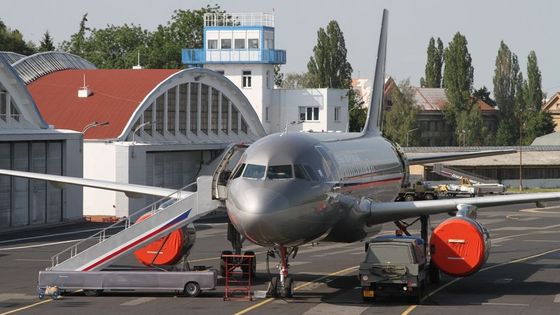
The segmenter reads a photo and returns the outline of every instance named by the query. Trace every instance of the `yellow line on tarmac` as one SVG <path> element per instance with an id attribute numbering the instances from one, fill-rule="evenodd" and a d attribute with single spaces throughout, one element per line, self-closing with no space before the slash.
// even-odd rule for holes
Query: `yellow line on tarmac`
<path id="1" fill-rule="evenodd" d="M 324 276 L 319 277 L 315 279 L 310 282 L 307 282 L 298 286 L 294 288 L 294 291 L 300 290 L 312 284 L 328 278 L 334 276 L 341 275 L 357 270 L 359 266 L 355 266 L 348 268 L 337 271 Z M 269 303 L 275 299 L 273 298 L 267 298 L 259 303 L 242 310 L 234 314 L 235 315 L 239 315 L 244 314 L 260 307 Z"/>
<path id="2" fill-rule="evenodd" d="M 547 255 L 556 252 L 560 251 L 560 247 L 556 249 L 550 250 L 533 255 L 517 259 L 491 266 L 481 269 L 479 272 L 487 271 L 496 268 L 508 265 L 525 261 Z M 465 278 L 455 278 L 455 279 L 431 292 L 422 299 L 422 301 L 428 298 L 454 283 Z M 412 305 L 406 309 L 401 315 L 407 315 L 411 313 L 418 305 Z"/>
<path id="3" fill-rule="evenodd" d="M 14 313 L 28 309 L 42 304 L 48 303 L 52 301 L 52 299 L 48 299 L 43 301 L 42 301 L 16 309 L 6 312 L 0 314 L 1 315 L 5 315 Z"/>

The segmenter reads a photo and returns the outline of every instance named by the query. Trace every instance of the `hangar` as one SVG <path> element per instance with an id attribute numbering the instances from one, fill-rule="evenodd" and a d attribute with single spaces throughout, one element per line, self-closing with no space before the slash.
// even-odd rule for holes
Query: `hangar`
<path id="1" fill-rule="evenodd" d="M 230 81 L 218 73 L 206 69 L 196 68 L 181 70 L 129 69 L 85 69 L 66 69 L 47 73 L 28 82 L 28 88 L 45 120 L 59 128 L 83 131 L 84 178 L 98 179 L 179 189 L 195 181 L 197 176 L 210 172 L 209 164 L 232 142 L 252 142 L 266 134 L 255 111 L 243 93 Z M 124 193 L 84 188 L 84 215 L 124 217 L 155 200 L 150 197 L 129 198 Z"/>
<path id="2" fill-rule="evenodd" d="M 53 128 L 46 123 L 37 108 L 36 104 L 26 88 L 26 85 L 12 65 L 18 63 L 23 64 L 28 61 L 27 57 L 12 53 L 0 52 L 0 168 L 82 177 L 81 133 L 73 131 Z M 41 181 L 5 176 L 0 176 L 0 231 L 18 227 L 44 225 L 82 218 L 82 192 L 80 187 L 70 187 L 64 188 Z M 79 62 L 78 57 L 69 55 L 68 58 Z"/>

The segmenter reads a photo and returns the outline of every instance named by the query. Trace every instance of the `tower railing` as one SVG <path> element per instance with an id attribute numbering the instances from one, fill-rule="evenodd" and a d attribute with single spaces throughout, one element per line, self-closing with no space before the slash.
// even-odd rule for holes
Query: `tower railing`
<path id="1" fill-rule="evenodd" d="M 226 26 L 259 26 L 274 27 L 274 15 L 265 13 L 205 13 L 204 16 L 204 23 L 205 27 Z"/>

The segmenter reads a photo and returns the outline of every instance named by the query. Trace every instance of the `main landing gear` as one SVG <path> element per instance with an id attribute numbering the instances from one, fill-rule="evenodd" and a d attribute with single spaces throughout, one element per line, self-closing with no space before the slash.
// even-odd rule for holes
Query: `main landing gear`
<path id="1" fill-rule="evenodd" d="M 279 274 L 278 276 L 272 276 L 267 292 L 268 296 L 276 298 L 289 298 L 293 297 L 294 283 L 292 277 L 289 277 L 289 257 L 292 256 L 292 260 L 297 255 L 298 247 L 293 247 L 289 249 L 283 246 L 281 246 L 276 249 L 272 250 L 267 253 L 267 268 L 269 271 L 269 259 L 270 257 L 274 258 L 277 254 L 280 261 L 278 266 Z"/>

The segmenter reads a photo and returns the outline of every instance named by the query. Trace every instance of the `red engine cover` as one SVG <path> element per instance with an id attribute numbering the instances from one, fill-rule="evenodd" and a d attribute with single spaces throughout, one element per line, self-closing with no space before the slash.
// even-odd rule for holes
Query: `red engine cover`
<path id="1" fill-rule="evenodd" d="M 185 236 L 182 229 L 178 229 L 163 237 L 134 252 L 134 254 L 138 261 L 147 266 L 154 264 L 155 265 L 170 265 L 174 264 L 183 256 L 183 252 Z M 140 222 L 146 219 L 152 215 L 152 213 L 146 213 L 139 218 L 136 222 Z M 157 258 L 154 259 L 157 253 Z"/>
<path id="2" fill-rule="evenodd" d="M 477 271 L 486 260 L 488 247 L 487 240 L 482 227 L 476 221 L 461 217 L 455 217 L 446 220 L 437 227 L 433 232 L 430 240 L 431 260 L 444 272 L 452 276 L 466 276 Z"/>

